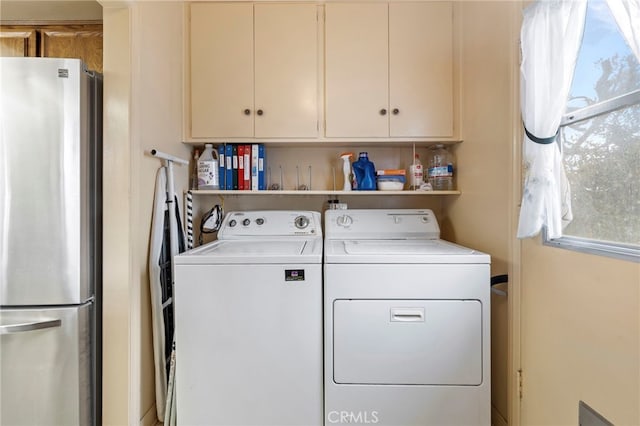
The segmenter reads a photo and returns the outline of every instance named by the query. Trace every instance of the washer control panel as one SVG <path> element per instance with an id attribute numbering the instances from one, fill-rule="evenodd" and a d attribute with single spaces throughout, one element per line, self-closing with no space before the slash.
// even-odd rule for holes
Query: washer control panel
<path id="1" fill-rule="evenodd" d="M 308 236 L 313 237 L 322 236 L 321 217 L 319 212 L 307 211 L 235 211 L 227 214 L 222 224 L 218 235 L 218 239 L 230 239 L 246 237 L 265 237 Z"/>
<path id="2" fill-rule="evenodd" d="M 440 235 L 439 225 L 432 210 L 425 209 L 357 209 L 353 210 L 326 210 L 325 215 L 325 231 L 327 239 L 438 239 Z"/>

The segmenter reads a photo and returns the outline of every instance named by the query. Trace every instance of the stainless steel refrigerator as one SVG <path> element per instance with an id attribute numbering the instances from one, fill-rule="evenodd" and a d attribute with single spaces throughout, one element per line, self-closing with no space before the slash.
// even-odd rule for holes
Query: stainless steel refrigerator
<path id="1" fill-rule="evenodd" d="M 102 76 L 86 70 L 81 60 L 44 58 L 0 58 L 0 418 L 0 425 L 90 425 L 100 423 L 101 327 L 102 143 Z"/>

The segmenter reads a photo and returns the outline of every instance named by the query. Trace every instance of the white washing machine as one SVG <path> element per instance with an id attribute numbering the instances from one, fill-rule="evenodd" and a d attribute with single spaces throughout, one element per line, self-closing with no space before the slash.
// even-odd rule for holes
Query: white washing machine
<path id="1" fill-rule="evenodd" d="M 278 425 L 322 425 L 322 234 L 320 213 L 307 211 L 248 211 L 227 213 L 218 235 L 218 240 L 175 257 L 176 391 L 177 424 L 182 425 Z"/>
<path id="2" fill-rule="evenodd" d="M 486 254 L 439 239 L 439 227 L 432 210 L 328 210 L 325 215 L 324 295 L 325 325 L 325 424 L 370 424 L 394 426 L 423 425 L 490 425 L 490 257 Z"/>

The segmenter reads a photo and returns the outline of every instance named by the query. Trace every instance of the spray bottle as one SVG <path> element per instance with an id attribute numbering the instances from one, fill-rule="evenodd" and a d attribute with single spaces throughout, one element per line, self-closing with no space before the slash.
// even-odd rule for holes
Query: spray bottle
<path id="1" fill-rule="evenodd" d="M 351 158 L 353 158 L 353 153 L 343 153 L 340 157 L 343 161 L 343 172 L 344 178 L 343 191 L 352 191 L 352 179 L 351 162 Z"/>

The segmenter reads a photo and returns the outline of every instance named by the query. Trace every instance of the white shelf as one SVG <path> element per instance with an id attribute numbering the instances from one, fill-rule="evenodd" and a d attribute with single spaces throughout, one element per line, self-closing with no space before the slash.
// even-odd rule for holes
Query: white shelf
<path id="1" fill-rule="evenodd" d="M 325 196 L 329 195 L 344 196 L 425 196 L 448 195 L 460 195 L 461 191 L 457 190 L 447 191 L 414 191 L 410 190 L 392 191 L 381 191 L 377 190 L 371 191 L 353 191 L 331 190 L 264 190 L 260 191 L 250 190 L 191 190 L 192 194 L 197 195 L 218 195 L 222 196 L 229 195 L 239 196 L 241 195 L 254 196 L 275 195 L 298 196 Z"/>
<path id="2" fill-rule="evenodd" d="M 425 137 L 421 138 L 327 138 L 323 137 L 311 138 L 230 138 L 208 137 L 206 138 L 186 138 L 183 143 L 189 145 L 200 146 L 206 143 L 221 144 L 227 143 L 236 144 L 234 143 L 245 144 L 262 143 L 269 147 L 281 147 L 320 148 L 337 148 L 342 147 L 346 148 L 355 147 L 412 147 L 410 146 L 426 147 L 439 144 L 448 145 L 454 145 L 462 143 L 462 139 L 452 138 L 429 138 Z"/>

